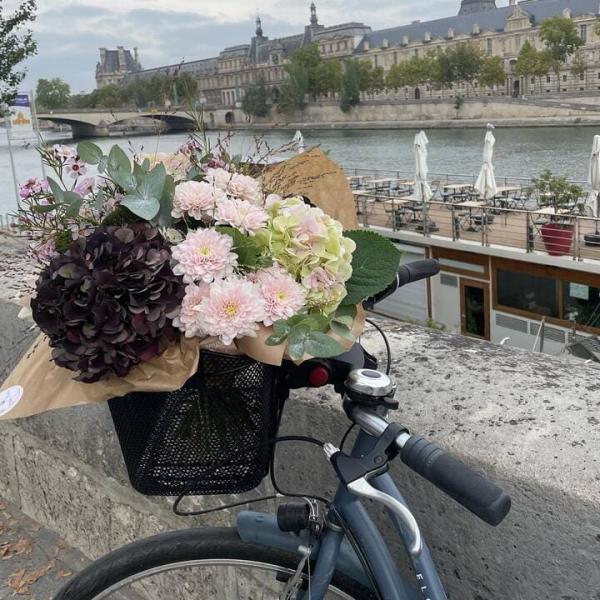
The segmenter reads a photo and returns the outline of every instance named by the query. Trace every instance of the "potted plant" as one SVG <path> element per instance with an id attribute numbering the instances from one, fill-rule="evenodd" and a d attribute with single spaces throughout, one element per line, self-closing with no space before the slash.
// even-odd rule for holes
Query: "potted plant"
<path id="1" fill-rule="evenodd" d="M 540 199 L 543 206 L 552 207 L 554 212 L 550 216 L 550 220 L 541 226 L 541 236 L 548 253 L 553 256 L 560 256 L 570 253 L 574 235 L 574 225 L 570 217 L 579 211 L 577 204 L 583 194 L 583 187 L 570 183 L 563 177 L 554 175 L 547 169 L 539 178 L 533 179 L 533 188 Z"/>

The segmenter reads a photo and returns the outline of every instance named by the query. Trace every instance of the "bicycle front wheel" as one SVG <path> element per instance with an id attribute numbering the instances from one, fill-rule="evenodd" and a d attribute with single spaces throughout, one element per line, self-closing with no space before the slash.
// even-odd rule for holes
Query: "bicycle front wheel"
<path id="1" fill-rule="evenodd" d="M 268 600 L 283 599 L 288 582 L 296 571 L 300 557 L 280 550 L 243 542 L 235 529 L 196 529 L 171 532 L 136 542 L 115 551 L 93 563 L 67 583 L 53 600 Z M 326 600 L 367 600 L 375 598 L 374 594 L 347 576 L 335 572 Z M 310 600 L 310 581 L 304 574 L 299 597 Z"/>

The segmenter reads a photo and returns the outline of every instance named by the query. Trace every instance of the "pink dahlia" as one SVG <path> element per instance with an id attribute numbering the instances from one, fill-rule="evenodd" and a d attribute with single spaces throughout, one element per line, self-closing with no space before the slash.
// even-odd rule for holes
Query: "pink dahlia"
<path id="1" fill-rule="evenodd" d="M 261 208 L 249 202 L 235 198 L 222 200 L 218 203 L 215 215 L 218 224 L 223 224 L 230 225 L 245 233 L 252 235 L 261 229 L 265 227 L 267 220 L 267 213 Z"/>
<path id="2" fill-rule="evenodd" d="M 212 168 L 206 170 L 206 182 L 219 189 L 223 191 L 223 192 L 227 192 L 230 181 L 233 174 L 223 168 Z"/>
<path id="3" fill-rule="evenodd" d="M 306 290 L 299 284 L 288 274 L 271 276 L 264 278 L 260 285 L 261 294 L 264 300 L 266 316 L 263 323 L 267 326 L 271 325 L 276 321 L 282 319 L 287 319 L 295 315 L 304 307 L 306 299 Z"/>
<path id="4" fill-rule="evenodd" d="M 227 345 L 231 344 L 234 339 L 242 337 L 255 337 L 260 323 L 265 317 L 264 303 L 257 286 L 244 279 L 216 280 L 209 288 L 209 295 L 197 308 L 198 318 L 208 335 L 219 337 L 222 342 Z"/>
<path id="5" fill-rule="evenodd" d="M 225 199 L 225 194 L 220 190 L 215 188 L 206 182 L 188 181 L 177 185 L 175 192 L 172 214 L 173 217 L 178 218 L 188 215 L 197 220 L 200 220 L 204 214 L 213 210 L 215 206 L 215 202 Z"/>
<path id="6" fill-rule="evenodd" d="M 261 191 L 260 182 L 256 179 L 239 173 L 235 173 L 231 177 L 227 190 L 229 194 L 237 198 L 259 205 L 263 205 L 263 199 Z"/>
<path id="7" fill-rule="evenodd" d="M 260 269 L 257 271 L 246 275 L 247 279 L 255 283 L 261 284 L 273 278 L 277 278 L 283 276 L 287 276 L 288 273 L 283 267 L 276 263 L 274 263 L 271 267 Z"/>
<path id="8" fill-rule="evenodd" d="M 182 276 L 185 283 L 203 282 L 209 283 L 215 280 L 224 278 L 232 274 L 234 269 L 237 265 L 237 255 L 232 252 L 233 241 L 230 236 L 222 234 L 210 229 L 201 229 L 188 233 L 185 240 L 172 249 L 172 256 L 177 263 L 173 269 L 174 274 Z"/>
<path id="9" fill-rule="evenodd" d="M 173 325 L 182 331 L 187 338 L 196 337 L 202 337 L 207 335 L 198 316 L 198 308 L 202 302 L 209 294 L 209 284 L 196 285 L 190 284 L 185 289 L 185 295 L 183 299 L 179 315 L 173 321 Z"/>

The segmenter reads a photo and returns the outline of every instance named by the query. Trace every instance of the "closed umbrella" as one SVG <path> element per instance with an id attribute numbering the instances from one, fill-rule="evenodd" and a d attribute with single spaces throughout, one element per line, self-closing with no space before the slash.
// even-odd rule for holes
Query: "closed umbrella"
<path id="1" fill-rule="evenodd" d="M 303 135 L 300 130 L 297 130 L 294 136 L 293 141 L 294 146 L 298 153 L 303 153 L 305 150 L 305 144 Z"/>
<path id="2" fill-rule="evenodd" d="M 415 196 L 418 201 L 422 203 L 428 203 L 433 194 L 431 189 L 427 180 L 428 174 L 428 167 L 427 163 L 428 151 L 427 152 L 428 139 L 424 131 L 420 131 L 415 137 L 414 146 L 415 144 Z"/>
<path id="3" fill-rule="evenodd" d="M 495 177 L 494 168 L 492 162 L 495 142 L 495 138 L 492 132 L 494 128 L 493 125 L 488 125 L 488 130 L 486 134 L 484 142 L 483 163 L 481 170 L 475 185 L 475 189 L 484 200 L 492 200 L 498 193 Z"/>
<path id="4" fill-rule="evenodd" d="M 586 202 L 586 206 L 590 208 L 594 217 L 599 218 L 600 216 L 600 204 L 599 200 L 600 188 L 600 135 L 595 135 L 593 141 L 593 147 L 590 160 L 589 179 L 589 183 L 591 187 L 591 191 Z"/>

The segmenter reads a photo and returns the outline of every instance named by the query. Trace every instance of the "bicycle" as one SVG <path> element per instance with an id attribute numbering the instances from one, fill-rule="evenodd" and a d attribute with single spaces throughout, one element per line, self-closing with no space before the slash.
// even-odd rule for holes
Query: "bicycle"
<path id="1" fill-rule="evenodd" d="M 235 527 L 192 529 L 161 534 L 123 547 L 93 563 L 67 583 L 54 600 L 137 600 L 155 598 L 246 600 L 321 600 L 325 598 L 403 600 L 446 600 L 447 596 L 419 526 L 387 470 L 397 456 L 412 469 L 490 525 L 497 526 L 510 511 L 510 497 L 494 484 L 422 437 L 413 435 L 403 426 L 385 419 L 390 410 L 399 408 L 390 374 L 391 352 L 386 339 L 388 355 L 387 373 L 378 371 L 376 360 L 357 344 L 348 352 L 337 358 L 281 367 L 287 390 L 324 383 L 323 370 L 315 377 L 315 369 L 326 369 L 327 379 L 343 397 L 343 408 L 351 422 L 359 431 L 351 453 L 343 452 L 345 435 L 338 449 L 333 444 L 299 436 L 269 440 L 270 447 L 293 439 L 320 445 L 340 482 L 334 499 L 312 498 L 280 505 L 276 516 L 247 510 L 238 513 Z M 414 568 L 416 588 L 410 585 L 399 573 L 385 541 L 363 505 L 362 500 L 371 500 L 384 506 L 405 547 Z M 383 293 L 365 303 L 368 309 L 403 285 L 438 273 L 438 262 L 429 260 L 402 266 L 394 283 Z M 186 514 L 177 509 L 183 493 L 174 507 L 177 514 Z M 278 489 L 271 467 L 272 484 Z M 241 501 L 228 508 L 250 503 Z"/>

